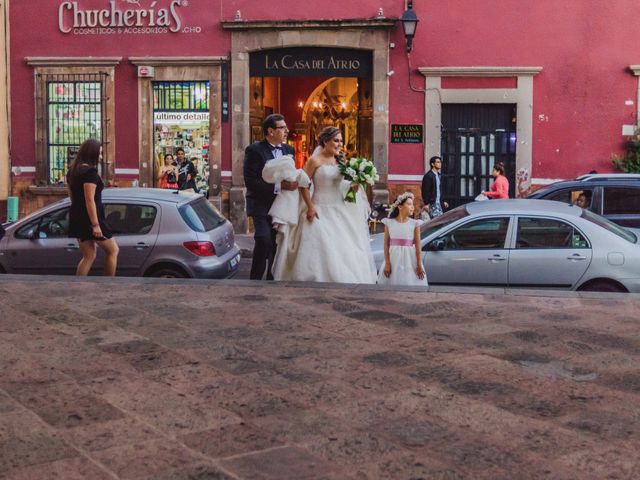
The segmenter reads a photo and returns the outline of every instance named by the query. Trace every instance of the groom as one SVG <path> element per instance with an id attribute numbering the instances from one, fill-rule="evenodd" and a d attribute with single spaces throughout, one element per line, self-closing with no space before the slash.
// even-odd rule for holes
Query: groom
<path id="1" fill-rule="evenodd" d="M 274 280 L 271 271 L 276 248 L 276 232 L 272 227 L 271 218 L 268 214 L 276 195 L 282 190 L 296 190 L 298 186 L 297 182 L 282 181 L 281 184 L 271 184 L 264 181 L 262 177 L 262 171 L 267 161 L 285 155 L 294 155 L 294 149 L 285 142 L 289 133 L 284 116 L 277 114 L 271 114 L 264 119 L 262 127 L 265 138 L 248 146 L 245 150 L 244 165 L 244 178 L 247 191 L 246 195 L 247 215 L 252 217 L 255 231 L 255 243 L 250 274 L 250 279 L 259 280 L 263 278 L 266 269 L 266 280 Z"/>

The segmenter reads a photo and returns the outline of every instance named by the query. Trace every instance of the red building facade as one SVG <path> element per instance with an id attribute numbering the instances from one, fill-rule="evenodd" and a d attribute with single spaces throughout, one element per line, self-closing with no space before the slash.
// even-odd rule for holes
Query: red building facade
<path id="1" fill-rule="evenodd" d="M 591 170 L 611 171 L 611 154 L 619 152 L 638 120 L 640 57 L 634 37 L 640 9 L 633 0 L 618 0 L 604 10 L 598 0 L 572 0 L 559 6 L 553 2 L 535 2 L 525 8 L 516 0 L 489 0 L 482 2 L 416 0 L 412 5 L 420 19 L 410 56 L 400 21 L 407 2 L 400 0 L 333 2 L 259 2 L 248 0 L 36 0 L 10 3 L 11 194 L 20 197 L 21 215 L 66 194 L 63 182 L 66 165 L 82 138 L 97 136 L 105 143 L 102 176 L 114 186 L 155 186 L 156 173 L 165 156 L 181 146 L 197 161 L 210 199 L 220 206 L 240 231 L 246 230 L 242 162 L 244 146 L 260 136 L 259 122 L 270 111 L 286 114 L 299 163 L 304 162 L 315 143 L 315 134 L 324 124 L 337 124 L 343 129 L 349 153 L 373 157 L 382 177 L 373 194 L 380 199 L 407 188 L 416 189 L 432 155 L 444 155 L 445 190 L 451 204 L 466 202 L 488 186 L 491 164 L 505 161 L 514 196 L 557 179 L 571 178 Z"/>

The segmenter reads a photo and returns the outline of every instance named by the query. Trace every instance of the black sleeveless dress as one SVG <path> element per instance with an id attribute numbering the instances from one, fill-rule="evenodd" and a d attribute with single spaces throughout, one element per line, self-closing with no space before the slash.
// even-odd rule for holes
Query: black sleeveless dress
<path id="1" fill-rule="evenodd" d="M 112 238 L 113 234 L 105 219 L 104 208 L 101 195 L 104 185 L 95 167 L 82 166 L 74 177 L 69 179 L 71 187 L 71 205 L 69 219 L 69 237 L 81 239 L 81 241 L 90 240 L 94 240 L 92 225 L 87 211 L 85 199 L 84 188 L 84 183 L 92 183 L 96 185 L 95 195 L 94 196 L 99 224 L 104 237 L 108 238 Z"/>

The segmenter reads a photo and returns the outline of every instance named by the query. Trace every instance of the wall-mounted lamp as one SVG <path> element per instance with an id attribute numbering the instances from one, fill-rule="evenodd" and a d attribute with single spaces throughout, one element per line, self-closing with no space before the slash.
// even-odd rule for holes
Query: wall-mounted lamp
<path id="1" fill-rule="evenodd" d="M 405 37 L 407 42 L 407 52 L 411 52 L 412 48 L 412 42 L 414 37 L 418 22 L 419 21 L 416 13 L 413 9 L 413 0 L 407 0 L 407 9 L 403 13 L 401 19 Z"/>

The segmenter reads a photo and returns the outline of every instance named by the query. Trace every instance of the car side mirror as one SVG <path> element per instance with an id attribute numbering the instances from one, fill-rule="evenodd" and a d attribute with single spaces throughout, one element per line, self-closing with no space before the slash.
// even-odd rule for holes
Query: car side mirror
<path id="1" fill-rule="evenodd" d="M 444 240 L 440 239 L 435 239 L 427 244 L 427 250 L 430 251 L 439 251 L 444 250 L 445 244 Z"/>

